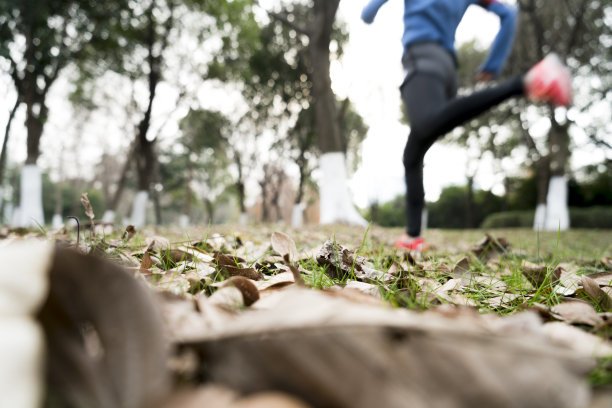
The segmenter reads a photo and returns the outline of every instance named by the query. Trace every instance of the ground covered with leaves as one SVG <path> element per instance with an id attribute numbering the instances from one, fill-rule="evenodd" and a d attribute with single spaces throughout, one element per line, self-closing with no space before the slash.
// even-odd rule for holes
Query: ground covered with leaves
<path id="1" fill-rule="evenodd" d="M 75 229 L 42 233 L 62 246 L 78 246 L 81 252 L 96 254 L 119 264 L 159 295 L 163 319 L 175 348 L 171 365 L 175 380 L 186 384 L 205 383 L 221 384 L 239 395 L 277 387 L 314 406 L 367 406 L 375 401 L 361 395 L 359 404 L 333 380 L 333 390 L 311 379 L 325 377 L 332 364 L 334 375 L 348 376 L 355 358 L 370 371 L 399 364 L 399 376 L 409 375 L 408 363 L 400 352 L 389 352 L 391 342 L 405 342 L 422 358 L 417 369 L 422 387 L 437 390 L 424 380 L 428 371 L 445 391 L 454 386 L 440 378 L 455 365 L 463 368 L 480 361 L 470 372 L 483 383 L 475 386 L 483 388 L 493 380 L 483 378 L 497 375 L 511 395 L 504 397 L 499 389 L 490 402 L 526 400 L 528 406 L 595 406 L 597 399 L 579 392 L 547 401 L 551 404 L 530 405 L 538 396 L 530 391 L 529 380 L 517 381 L 504 370 L 521 376 L 536 364 L 551 381 L 561 384 L 567 379 L 553 376 L 563 371 L 549 361 L 565 361 L 579 380 L 588 379 L 588 392 L 612 387 L 612 231 L 589 231 L 542 233 L 526 230 L 426 231 L 428 249 L 422 253 L 410 253 L 394 249 L 391 244 L 402 231 L 377 227 L 313 226 L 295 230 L 282 225 L 214 226 L 185 230 L 171 229 L 116 230 L 109 226 L 97 225 L 77 234 Z M 255 355 L 274 354 L 274 369 L 249 371 L 248 367 L 262 367 Z M 469 406 L 471 394 L 452 390 L 451 397 Z M 449 354 L 444 368 L 434 369 L 438 361 L 428 353 L 439 355 Z M 398 396 L 408 389 L 403 380 L 386 380 L 387 384 L 396 381 Z M 439 337 L 453 339 L 453 345 L 432 347 Z M 350 361 L 334 360 L 349 347 L 353 353 Z M 5 241 L 24 239 L 14 231 L 4 231 Z M 381 340 L 372 327 L 388 332 L 393 341 Z M 314 354 L 330 364 L 316 364 L 312 358 L 295 357 Z M 430 395 L 422 406 L 444 405 Z M 403 406 L 388 396 L 381 406 Z M 414 333 L 425 333 L 429 339 L 421 345 Z M 354 335 L 344 335 L 356 329 L 362 342 L 354 344 Z M 236 350 L 249 350 L 236 361 Z M 568 389 L 584 389 L 572 381 Z M 333 352 L 333 341 L 344 351 Z M 561 347 L 552 354 L 548 345 Z M 532 349 L 545 337 L 541 349 Z M 406 397 L 418 402 L 414 392 Z M 273 346 L 265 341 L 273 336 Z M 499 352 L 484 352 L 489 347 Z"/>

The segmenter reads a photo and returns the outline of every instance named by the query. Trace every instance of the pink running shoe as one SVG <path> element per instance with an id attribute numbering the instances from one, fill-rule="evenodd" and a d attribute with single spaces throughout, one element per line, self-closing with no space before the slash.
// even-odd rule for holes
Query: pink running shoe
<path id="1" fill-rule="evenodd" d="M 557 55 L 553 53 L 547 56 L 529 70 L 524 79 L 525 89 L 525 93 L 531 101 L 538 102 L 548 102 L 555 106 L 569 106 L 572 98 L 571 77 L 569 70 L 562 63 Z"/>
<path id="2" fill-rule="evenodd" d="M 395 243 L 394 246 L 396 248 L 405 250 L 421 252 L 425 249 L 425 244 L 424 239 L 420 237 L 411 239 L 406 235 L 401 235 Z"/>

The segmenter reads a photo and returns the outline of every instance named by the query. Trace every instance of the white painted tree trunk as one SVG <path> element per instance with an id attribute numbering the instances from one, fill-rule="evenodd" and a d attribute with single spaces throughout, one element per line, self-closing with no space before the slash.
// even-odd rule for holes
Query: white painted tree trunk
<path id="1" fill-rule="evenodd" d="M 44 225 L 44 219 L 42 201 L 42 178 L 40 170 L 36 165 L 24 165 L 21 172 L 20 189 L 20 207 L 19 216 L 17 220 L 17 226 L 24 227 L 32 227 L 40 225 Z"/>
<path id="2" fill-rule="evenodd" d="M 185 228 L 189 226 L 189 216 L 185 214 L 181 214 L 179 217 L 178 223 L 180 228 Z"/>
<path id="3" fill-rule="evenodd" d="M 291 223 L 292 227 L 298 228 L 303 226 L 303 216 L 305 208 L 305 204 L 301 203 L 296 203 L 293 207 L 291 217 Z"/>
<path id="4" fill-rule="evenodd" d="M 146 191 L 138 191 L 135 195 L 132 210 L 130 223 L 136 227 L 143 227 L 146 223 L 146 218 L 148 199 L 149 193 Z"/>
<path id="5" fill-rule="evenodd" d="M 546 217 L 546 204 L 538 204 L 535 211 L 533 227 L 534 230 L 543 230 L 544 228 Z"/>
<path id="6" fill-rule="evenodd" d="M 319 165 L 322 175 L 319 185 L 320 205 L 320 224 L 344 223 L 350 225 L 367 226 L 368 222 L 362 218 L 355 208 L 348 187 L 348 181 L 346 173 L 345 155 L 341 151 L 322 154 L 319 160 Z"/>
<path id="7" fill-rule="evenodd" d="M 240 213 L 239 220 L 239 225 L 247 225 L 248 221 L 248 217 L 247 213 Z"/>
<path id="8" fill-rule="evenodd" d="M 426 208 L 425 207 L 422 211 L 421 228 L 423 230 L 427 229 L 428 225 L 428 212 Z"/>
<path id="9" fill-rule="evenodd" d="M 546 216 L 544 225 L 544 229 L 549 231 L 568 230 L 570 225 L 568 203 L 568 190 L 566 177 L 561 176 L 554 176 L 550 178 L 547 199 L 546 212 Z"/>
<path id="10" fill-rule="evenodd" d="M 103 219 L 102 217 L 103 222 L 108 222 L 108 223 L 116 221 L 115 220 L 115 211 L 111 210 L 107 210 L 104 212 Z"/>
<path id="11" fill-rule="evenodd" d="M 44 336 L 35 316 L 47 295 L 48 287 L 48 272 L 53 246 L 46 242 L 38 241 L 29 241 L 11 245 L 0 250 L 0 285 L 0 362 L 0 407 L 16 407 L 33 408 L 41 406 L 44 386 Z"/>
<path id="12" fill-rule="evenodd" d="M 63 219 L 61 215 L 62 214 L 54 214 L 52 220 L 52 228 L 57 229 L 62 227 L 64 223 L 63 224 Z"/>

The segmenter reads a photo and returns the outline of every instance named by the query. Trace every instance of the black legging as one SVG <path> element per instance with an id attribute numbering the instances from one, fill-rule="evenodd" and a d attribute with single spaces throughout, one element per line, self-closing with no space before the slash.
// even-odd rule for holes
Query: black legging
<path id="1" fill-rule="evenodd" d="M 407 232 L 412 238 L 420 235 L 422 211 L 424 207 L 423 164 L 424 155 L 436 140 L 456 127 L 511 97 L 523 94 L 523 82 L 522 77 L 516 77 L 463 97 L 449 98 L 446 91 L 443 79 L 435 74 L 424 72 L 417 72 L 401 87 L 402 96 L 410 123 L 411 129 L 404 152 L 403 160 L 405 168 L 405 179 L 407 190 L 406 202 Z"/>

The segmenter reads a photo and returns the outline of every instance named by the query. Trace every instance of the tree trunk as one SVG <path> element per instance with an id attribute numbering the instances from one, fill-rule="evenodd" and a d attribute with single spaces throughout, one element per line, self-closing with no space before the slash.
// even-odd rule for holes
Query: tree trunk
<path id="1" fill-rule="evenodd" d="M 125 187 L 133 161 L 136 154 L 136 141 L 134 141 L 130 147 L 129 151 L 126 157 L 126 160 L 121 171 L 120 177 L 117 183 L 117 186 L 112 198 L 106 211 L 104 215 L 103 220 L 107 222 L 111 222 L 114 220 L 117 209 L 122 196 L 125 189 Z"/>
<path id="2" fill-rule="evenodd" d="M 553 111 L 551 114 L 551 128 L 549 134 L 550 166 L 550 174 L 551 174 L 546 201 L 546 216 L 544 229 L 552 231 L 569 229 L 568 188 L 565 176 L 569 157 L 569 135 L 568 131 L 570 122 L 562 125 L 555 120 Z"/>
<path id="3" fill-rule="evenodd" d="M 5 129 L 5 133 L 0 154 L 0 187 L 4 185 L 4 177 L 6 166 L 7 148 L 11 129 L 13 120 L 19 107 L 21 103 L 19 96 L 9 114 L 8 120 Z"/>
<path id="4" fill-rule="evenodd" d="M 312 91 L 314 101 L 315 119 L 318 136 L 318 143 L 321 153 L 338 152 L 346 153 L 346 141 L 342 134 L 337 120 L 338 116 L 338 108 L 336 98 L 331 87 L 330 68 L 330 49 L 331 35 L 336 14 L 340 0 L 315 0 L 313 8 L 313 28 L 308 49 L 310 58 L 310 68 L 313 87 Z"/>
<path id="5" fill-rule="evenodd" d="M 475 228 L 474 217 L 474 207 L 473 192 L 474 176 L 469 176 L 467 182 L 466 206 L 466 213 L 465 226 L 468 228 Z"/>
<path id="6" fill-rule="evenodd" d="M 340 0 L 314 0 L 312 28 L 310 34 L 309 51 L 315 118 L 315 127 L 317 131 L 319 148 L 321 152 L 320 165 L 322 176 L 319 187 L 320 197 L 320 224 L 328 224 L 338 222 L 364 226 L 368 224 L 354 208 L 348 186 L 345 158 L 347 143 L 338 121 L 339 117 L 336 97 L 331 87 L 330 68 L 330 46 L 332 30 Z"/>
<path id="7" fill-rule="evenodd" d="M 236 183 L 236 188 L 238 197 L 238 201 L 240 212 L 239 225 L 246 225 L 247 221 L 246 207 L 245 200 L 246 198 L 245 193 L 244 172 L 242 166 L 242 160 L 240 156 L 237 152 L 234 152 L 234 161 L 237 167 L 238 177 Z"/>

